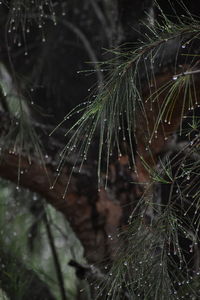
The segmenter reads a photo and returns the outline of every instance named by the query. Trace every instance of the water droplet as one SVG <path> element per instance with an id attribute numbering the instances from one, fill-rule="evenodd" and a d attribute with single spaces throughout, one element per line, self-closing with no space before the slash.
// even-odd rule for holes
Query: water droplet
<path id="1" fill-rule="evenodd" d="M 33 196 L 33 201 L 37 201 L 38 197 L 35 193 Z"/>

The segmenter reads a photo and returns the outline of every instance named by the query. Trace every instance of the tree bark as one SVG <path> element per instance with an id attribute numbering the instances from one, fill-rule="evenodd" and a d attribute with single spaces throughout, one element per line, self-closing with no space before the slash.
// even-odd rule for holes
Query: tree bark
<path id="1" fill-rule="evenodd" d="M 113 200 L 111 196 L 102 188 L 98 193 L 95 181 L 91 176 L 83 175 L 71 176 L 70 183 L 67 193 L 64 197 L 66 186 L 69 180 L 69 176 L 66 168 L 65 168 L 52 189 L 51 186 L 54 181 L 57 174 L 52 170 L 51 166 L 46 165 L 46 172 L 41 164 L 33 158 L 31 165 L 25 156 L 21 156 L 20 161 L 20 169 L 22 174 L 20 178 L 20 186 L 27 188 L 42 195 L 46 199 L 48 203 L 55 207 L 58 211 L 62 212 L 69 221 L 73 229 L 82 243 L 85 250 L 85 254 L 89 262 L 96 262 L 102 260 L 107 256 L 109 257 L 111 253 L 111 249 L 114 242 L 114 238 L 109 240 L 109 236 L 115 235 L 117 228 L 121 225 L 122 211 L 119 201 Z M 0 176 L 17 184 L 18 180 L 19 162 L 19 155 L 6 153 L 3 154 L 0 166 Z"/>

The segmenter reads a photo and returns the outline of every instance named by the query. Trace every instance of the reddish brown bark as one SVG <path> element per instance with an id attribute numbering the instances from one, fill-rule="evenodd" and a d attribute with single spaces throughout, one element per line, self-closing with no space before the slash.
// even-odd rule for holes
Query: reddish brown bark
<path id="1" fill-rule="evenodd" d="M 169 88 L 162 93 L 158 92 L 160 88 L 165 86 L 168 82 L 173 81 L 173 74 L 170 72 L 165 72 L 156 77 L 153 90 L 150 91 L 149 88 L 144 94 L 144 99 L 148 99 L 151 94 L 154 93 L 153 98 L 157 100 L 153 103 L 151 100 L 147 101 L 144 105 L 144 109 L 147 115 L 144 117 L 144 112 L 138 113 L 139 117 L 137 121 L 138 125 L 136 131 L 137 146 L 137 150 L 138 154 L 136 158 L 136 165 L 138 173 L 137 181 L 147 183 L 150 181 L 149 173 L 149 169 L 145 168 L 143 161 L 148 165 L 150 169 L 153 169 L 156 165 L 158 161 L 158 155 L 164 150 L 166 145 L 170 139 L 171 135 L 176 131 L 180 124 L 182 119 L 182 108 L 184 114 L 188 112 L 189 105 L 189 101 L 183 102 L 185 95 L 185 86 L 180 87 L 176 99 L 174 99 L 174 106 L 169 108 L 169 104 L 166 110 L 166 112 L 168 108 L 173 111 L 170 117 L 170 124 L 164 121 L 164 115 L 161 122 L 160 122 L 156 133 L 154 132 L 155 128 L 154 127 L 159 115 L 161 108 L 162 104 L 166 101 L 166 96 L 169 91 Z M 196 74 L 193 79 L 195 83 L 195 87 L 192 88 L 190 97 L 193 97 L 194 105 L 194 109 L 200 102 L 200 91 L 198 87 L 200 79 L 200 75 Z M 185 66 L 186 71 L 188 67 L 190 66 Z M 187 93 L 186 99 L 190 93 Z M 182 68 L 179 73 L 183 72 Z M 195 95 L 193 94 L 195 89 Z M 157 91 L 158 95 L 155 95 Z"/>
<path id="2" fill-rule="evenodd" d="M 69 221 L 73 229 L 84 246 L 86 256 L 89 262 L 95 262 L 103 260 L 106 256 L 109 258 L 112 251 L 112 246 L 114 243 L 116 231 L 121 222 L 122 210 L 118 201 L 114 201 L 104 189 L 101 189 L 99 193 L 93 180 L 89 177 L 84 179 L 84 184 L 89 186 L 89 191 L 86 190 L 82 193 L 78 186 L 81 186 L 83 179 L 83 175 L 76 176 L 72 176 L 68 190 L 65 197 L 63 197 L 69 178 L 66 168 L 59 177 L 52 190 L 51 186 L 57 175 L 50 167 L 46 166 L 46 172 L 41 164 L 33 160 L 30 165 L 26 157 L 21 157 L 20 165 L 20 169 L 23 173 L 20 178 L 20 186 L 27 188 L 42 195 L 45 199 L 59 211 L 63 213 Z M 0 176 L 13 182 L 17 183 L 18 177 L 19 156 L 14 154 L 4 153 L 0 165 Z"/>

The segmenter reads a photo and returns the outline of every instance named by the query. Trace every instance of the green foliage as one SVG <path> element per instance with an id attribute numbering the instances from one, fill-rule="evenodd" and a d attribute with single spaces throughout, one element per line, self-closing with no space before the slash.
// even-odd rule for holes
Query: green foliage
<path id="1" fill-rule="evenodd" d="M 55 13 L 53 4 L 51 0 L 36 0 L 30 1 L 24 0 L 10 1 L 4 0 L 0 2 L 7 7 L 8 7 L 10 14 L 9 27 L 8 32 L 11 33 L 11 32 L 20 29 L 18 30 L 22 30 L 25 32 L 29 33 L 30 28 L 29 27 L 31 23 L 35 22 L 39 27 L 40 28 L 42 28 L 43 24 L 44 23 L 46 14 L 47 14 L 51 15 L 52 19 L 56 23 Z M 63 5 L 64 9 L 65 5 Z"/>
<path id="2" fill-rule="evenodd" d="M 61 169 L 66 157 L 68 157 L 72 154 L 78 156 L 74 166 L 81 168 L 83 163 L 87 158 L 89 149 L 93 138 L 96 139 L 96 132 L 98 132 L 99 140 L 98 168 L 99 186 L 101 185 L 101 167 L 106 160 L 106 166 L 104 170 L 108 176 L 110 157 L 116 149 L 119 157 L 124 153 L 124 144 L 128 145 L 128 152 L 130 160 L 130 165 L 134 164 L 134 158 L 135 154 L 133 149 L 134 139 L 137 141 L 137 132 L 140 125 L 140 120 L 144 118 L 147 132 L 145 137 L 147 145 L 151 143 L 152 139 L 156 138 L 158 129 L 164 123 L 171 124 L 171 119 L 181 90 L 183 94 L 183 99 L 180 108 L 180 120 L 184 119 L 184 115 L 186 111 L 193 111 L 197 104 L 195 76 L 195 64 L 197 63 L 196 56 L 191 52 L 190 47 L 198 38 L 199 32 L 199 21 L 193 18 L 189 13 L 176 23 L 172 23 L 161 11 L 162 17 L 162 23 L 156 23 L 154 27 L 148 27 L 150 33 L 144 37 L 144 40 L 128 48 L 124 45 L 121 49 L 114 49 L 111 53 L 113 58 L 100 65 L 101 70 L 107 72 L 104 84 L 99 90 L 95 90 L 89 101 L 74 109 L 64 119 L 55 130 L 77 114 L 79 119 L 74 124 L 66 133 L 69 140 L 66 146 L 61 153 L 61 161 L 59 167 Z M 170 63 L 170 71 L 173 75 L 164 83 L 158 88 L 155 77 L 159 72 L 160 68 L 168 68 Z M 156 103 L 160 106 L 157 117 L 154 121 L 154 127 L 152 131 L 148 127 L 148 113 Z M 189 68 L 181 71 L 177 64 L 180 59 L 182 64 L 187 63 Z M 185 50 L 188 46 L 188 51 L 178 54 L 181 48 Z M 172 43 L 176 45 L 176 49 L 171 49 Z M 159 102 L 160 97 L 164 98 L 161 104 Z M 166 51 L 169 47 L 169 53 L 167 57 Z M 180 135 L 182 131 L 182 125 L 180 125 Z M 147 95 L 143 92 L 145 87 Z M 166 55 L 166 61 L 162 60 Z M 188 59 L 191 54 L 192 58 Z"/>
<path id="3" fill-rule="evenodd" d="M 26 275 L 27 269 L 32 270 L 36 273 L 39 278 L 48 284 L 50 290 L 56 297 L 56 299 L 60 299 L 59 286 L 57 280 L 54 263 L 52 257 L 51 250 L 44 225 L 42 221 L 42 213 L 40 210 L 37 216 L 30 215 L 30 206 L 36 205 L 35 210 L 37 210 L 38 202 L 42 201 L 37 194 L 33 194 L 26 190 L 16 190 L 15 186 L 1 180 L 0 207 L 0 239 L 1 247 L 0 253 L 1 263 L 0 268 L 3 273 L 4 269 L 9 283 L 7 287 L 12 294 L 15 295 L 15 299 L 22 299 L 24 295 L 31 293 L 27 290 L 31 277 Z M 65 282 L 66 292 L 70 299 L 76 299 L 76 291 L 78 283 L 72 268 L 68 266 L 68 260 L 75 259 L 81 262 L 83 261 L 82 255 L 83 255 L 81 246 L 79 242 L 76 238 L 69 225 L 60 213 L 58 213 L 52 208 L 48 206 L 46 209 L 48 216 L 59 259 L 62 261 L 62 271 Z M 32 225 L 38 225 L 38 230 L 34 239 L 34 231 L 31 231 Z M 32 238 L 34 245 L 31 253 L 29 245 Z M 4 283 L 0 286 L 5 289 Z M 27 268 L 24 270 L 20 264 Z M 27 277 L 27 283 L 25 280 Z"/>
<path id="4" fill-rule="evenodd" d="M 198 105 L 196 78 L 198 63 L 191 45 L 199 40 L 199 22 L 186 11 L 186 16 L 177 19 L 177 23 L 172 23 L 161 11 L 162 23 L 149 28 L 150 33 L 144 37 L 143 41 L 129 49 L 125 47 L 111 51 L 114 57 L 104 63 L 100 64 L 101 69 L 108 72 L 104 85 L 94 92 L 89 101 L 78 107 L 66 116 L 60 125 L 78 113 L 78 121 L 65 133 L 70 139 L 61 154 L 60 170 L 67 158 L 74 154 L 76 158 L 73 168 L 77 167 L 81 169 L 82 165 L 87 158 L 90 146 L 99 131 L 98 164 L 99 186 L 107 186 L 107 180 L 102 183 L 101 168 L 104 162 L 106 177 L 108 177 L 110 157 L 116 149 L 119 157 L 124 151 L 124 143 L 128 144 L 129 150 L 130 165 L 135 164 L 134 138 L 138 144 L 137 136 L 138 124 L 142 117 L 147 123 L 146 142 L 151 144 L 152 139 L 156 137 L 160 125 L 165 124 L 171 125 L 171 119 L 181 90 L 182 100 L 180 107 L 180 126 L 178 132 L 179 136 L 190 138 L 180 150 L 176 148 L 174 157 L 170 155 L 161 160 L 157 170 L 151 168 L 144 158 L 143 163 L 148 170 L 153 183 L 145 193 L 132 214 L 127 230 L 123 231 L 119 238 L 119 243 L 126 244 L 118 249 L 113 265 L 110 269 L 105 281 L 101 285 L 97 284 L 95 289 L 100 290 L 97 299 L 144 299 L 148 300 L 163 299 L 198 299 L 200 294 L 199 277 L 199 264 L 195 265 L 195 256 L 199 256 L 199 193 L 198 189 L 199 163 L 199 119 L 194 115 L 194 110 Z M 156 82 L 155 78 L 161 66 L 166 69 L 170 63 L 171 78 L 156 90 Z M 149 108 L 153 107 L 156 102 L 159 106 L 159 110 L 155 120 L 153 130 L 148 127 L 148 120 Z M 168 186 L 168 194 L 161 197 L 159 195 L 153 196 L 153 188 L 158 183 L 162 186 Z M 166 57 L 166 61 L 162 60 L 165 55 L 165 50 L 168 46 L 170 51 L 171 43 L 176 45 L 176 49 L 172 49 L 174 57 L 169 53 L 170 58 Z M 187 64 L 187 68 L 180 71 L 179 62 Z M 147 86 L 147 97 L 144 92 L 143 87 Z M 164 100 L 159 103 L 161 95 Z M 184 120 L 189 125 L 185 127 Z M 181 49 L 189 47 L 187 51 Z"/>
<path id="5" fill-rule="evenodd" d="M 5 129 L 1 136 L 0 143 L 0 149 L 3 153 L 4 150 L 14 154 L 19 154 L 18 182 L 18 186 L 19 185 L 21 173 L 21 156 L 26 154 L 31 164 L 32 156 L 34 152 L 35 157 L 39 158 L 44 166 L 44 156 L 43 154 L 44 150 L 41 142 L 38 136 L 32 123 L 33 120 L 31 116 L 30 106 L 28 105 L 27 100 L 22 94 L 14 79 L 11 76 L 5 66 L 1 62 L 0 67 L 0 88 L 1 92 L 0 97 L 0 101 L 2 108 L 5 113 L 9 113 L 11 120 Z"/>
<path id="6" fill-rule="evenodd" d="M 91 144 L 98 138 L 98 166 L 99 188 L 103 185 L 107 188 L 109 172 L 109 163 L 112 156 L 121 156 L 125 153 L 129 154 L 130 166 L 137 173 L 135 165 L 135 149 L 134 144 L 138 145 L 140 141 L 137 135 L 140 125 L 146 130 L 144 137 L 146 151 L 151 152 L 150 144 L 157 136 L 159 129 L 164 124 L 171 125 L 173 115 L 181 94 L 179 137 L 185 139 L 180 148 L 175 147 L 173 154 L 169 153 L 162 158 L 155 170 L 141 155 L 142 163 L 148 171 L 153 182 L 146 190 L 131 215 L 127 228 L 119 234 L 119 244 L 123 245 L 117 249 L 115 260 L 102 284 L 94 286 L 98 292 L 97 299 L 143 299 L 148 300 L 189 299 L 198 299 L 200 295 L 199 276 L 199 228 L 200 224 L 199 213 L 200 204 L 199 199 L 199 118 L 195 116 L 194 109 L 199 106 L 198 101 L 196 77 L 199 72 L 198 67 L 198 54 L 194 53 L 196 43 L 198 51 L 199 47 L 200 22 L 187 11 L 184 17 L 176 16 L 175 24 L 160 9 L 161 21 L 149 27 L 143 39 L 136 44 L 124 45 L 119 48 L 108 51 L 111 59 L 98 65 L 98 69 L 107 74 L 104 83 L 95 90 L 90 99 L 77 107 L 70 112 L 52 133 L 60 126 L 66 124 L 67 120 L 78 116 L 77 121 L 66 131 L 67 143 L 60 155 L 61 159 L 57 170 L 59 175 L 66 159 L 73 157 L 74 164 L 71 175 L 76 167 L 80 172 L 84 162 L 88 158 Z M 14 25 L 28 33 L 29 29 L 26 22 L 30 22 L 32 14 L 35 15 L 35 6 L 25 1 L 20 1 L 18 10 L 12 8 L 8 31 L 12 32 Z M 23 101 L 18 93 L 20 110 L 18 114 L 20 131 L 13 148 L 14 153 L 17 148 L 24 149 L 24 141 L 31 137 L 39 154 L 41 154 L 40 145 L 36 142 L 34 130 L 23 131 L 29 127 L 29 115 L 24 113 Z M 162 69 L 170 73 L 170 78 L 157 88 L 156 77 Z M 43 27 L 44 7 L 42 0 L 37 8 L 41 11 L 34 20 L 39 23 L 39 28 Z M 149 124 L 149 114 L 155 107 L 159 107 L 152 129 Z M 55 14 L 49 0 L 47 16 L 56 24 Z M 153 190 L 158 186 L 161 191 L 168 191 L 163 195 L 154 195 Z M 26 12 L 28 17 L 23 22 L 19 21 L 23 19 L 20 14 Z M 102 181 L 102 166 L 105 173 L 106 180 Z M 168 133 L 164 132 L 163 139 L 167 138 Z M 2 91 L 6 88 L 2 85 Z"/>
<path id="7" fill-rule="evenodd" d="M 128 227 L 127 232 L 121 234 L 121 240 L 124 245 L 118 251 L 116 255 L 116 262 L 109 272 L 109 277 L 107 280 L 106 285 L 102 284 L 101 291 L 97 299 L 123 299 L 123 295 L 130 299 L 188 299 L 187 297 L 198 299 L 199 295 L 199 271 L 195 272 L 191 275 L 188 269 L 188 263 L 183 252 L 180 243 L 180 237 L 182 234 L 186 236 L 189 232 L 187 225 L 183 223 L 183 219 L 177 217 L 176 212 L 171 209 L 165 209 L 163 213 L 158 213 L 158 208 L 156 204 L 152 208 L 157 212 L 156 217 L 150 226 L 144 224 L 144 211 L 149 209 L 143 202 L 140 218 L 134 218 Z M 193 243 L 192 235 L 191 237 L 191 243 Z"/>

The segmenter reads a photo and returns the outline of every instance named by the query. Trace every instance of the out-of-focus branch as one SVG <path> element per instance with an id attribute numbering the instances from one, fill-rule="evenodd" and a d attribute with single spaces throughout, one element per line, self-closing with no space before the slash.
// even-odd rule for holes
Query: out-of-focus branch
<path id="1" fill-rule="evenodd" d="M 62 24 L 67 27 L 79 37 L 83 44 L 85 48 L 87 53 L 88 53 L 89 58 L 93 64 L 97 73 L 98 85 L 101 87 L 103 83 L 103 76 L 100 68 L 98 64 L 98 59 L 96 56 L 95 52 L 92 47 L 89 41 L 82 31 L 76 26 L 72 23 L 68 21 L 64 20 L 62 20 Z"/>
<path id="2" fill-rule="evenodd" d="M 44 165 L 37 159 L 33 157 L 31 162 L 25 154 L 14 153 L 8 149 L 1 154 L 0 165 L 0 177 L 11 181 L 18 184 L 19 166 L 19 157 L 20 159 L 20 181 L 19 186 L 30 189 L 32 191 L 40 194 L 50 204 L 59 211 L 63 213 L 70 223 L 73 229 L 82 243 L 85 250 L 85 254 L 89 262 L 95 262 L 110 256 L 114 242 L 109 239 L 109 236 L 116 232 L 116 228 L 120 226 L 122 211 L 120 206 L 120 202 L 113 201 L 112 197 L 103 189 L 99 193 L 97 187 L 96 170 L 88 166 L 87 172 L 79 173 L 75 173 L 70 177 L 70 165 L 65 165 L 62 172 L 57 179 L 57 175 L 55 161 L 51 161 L 50 156 L 44 170 Z M 12 120 L 10 120 L 8 114 L 0 113 L 0 120 L 1 125 L 0 132 L 3 135 L 9 127 Z M 51 142 L 51 138 L 46 137 L 45 143 L 48 144 Z M 70 183 L 66 193 L 66 187 L 70 179 Z M 54 188 L 51 187 L 55 181 Z"/>
<path id="3" fill-rule="evenodd" d="M 95 13 L 102 25 L 104 30 L 107 37 L 108 43 L 110 46 L 112 39 L 112 31 L 106 19 L 104 14 L 100 8 L 96 0 L 90 0 L 91 5 L 93 8 Z"/>

